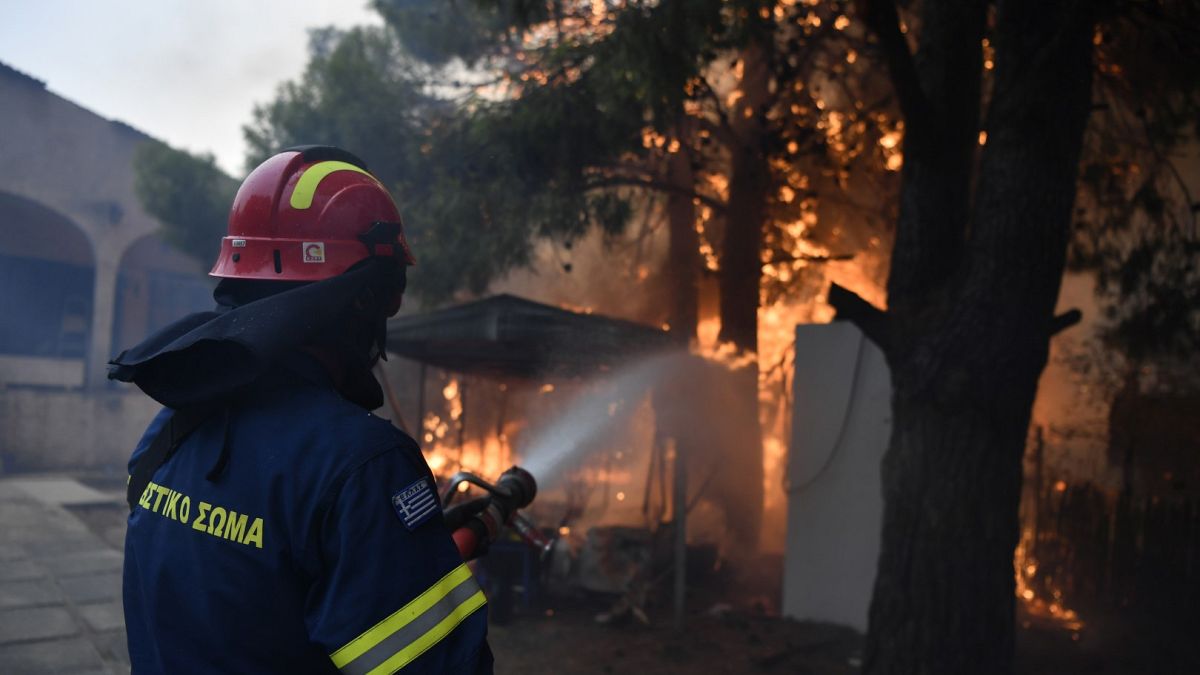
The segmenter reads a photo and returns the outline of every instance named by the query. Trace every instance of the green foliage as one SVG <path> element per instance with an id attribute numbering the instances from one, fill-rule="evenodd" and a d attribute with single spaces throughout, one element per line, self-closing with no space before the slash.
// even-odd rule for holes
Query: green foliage
<path id="1" fill-rule="evenodd" d="M 822 189 L 845 190 L 850 172 L 864 166 L 884 174 L 875 141 L 887 128 L 886 101 L 859 110 L 850 105 L 862 97 L 845 83 L 870 81 L 871 68 L 863 59 L 853 73 L 847 72 L 846 49 L 862 40 L 830 28 L 847 5 L 837 1 L 817 9 L 795 6 L 781 16 L 761 1 L 610 2 L 598 21 L 591 4 L 517 0 L 376 0 L 386 27 L 311 31 L 309 64 L 300 79 L 282 84 L 274 99 L 258 107 L 246 130 L 248 169 L 282 148 L 302 144 L 334 144 L 361 155 L 397 198 L 420 264 L 410 288 L 434 303 L 460 292 L 481 293 L 493 278 L 529 261 L 535 238 L 549 238 L 567 245 L 594 226 L 611 235 L 621 234 L 632 212 L 631 199 L 683 190 L 719 210 L 726 197 L 711 179 L 728 176 L 730 152 L 737 144 L 759 146 L 770 162 L 768 249 L 785 266 L 801 259 L 800 238 L 837 238 L 834 225 L 809 227 L 800 235 L 794 223 L 815 217 Z M 751 40 L 768 42 L 773 94 L 770 104 L 751 112 L 767 128 L 764 138 L 743 139 L 734 132 L 743 111 L 726 99 L 740 50 Z M 696 172 L 694 185 L 667 185 L 666 168 L 673 152 L 686 152 Z M 795 277 L 782 274 L 768 279 L 768 298 L 786 293 Z M 816 87 L 789 87 L 792 80 L 822 80 L 834 92 L 818 104 Z M 708 243 L 718 251 L 722 230 L 719 213 L 707 229 Z M 841 131 L 832 144 L 821 129 L 834 115 Z M 726 81 L 718 93 L 705 78 L 716 75 Z"/>
<path id="2" fill-rule="evenodd" d="M 398 35 L 407 35 L 415 29 L 398 16 L 399 7 L 426 20 L 477 34 L 444 41 L 441 64 L 454 57 L 489 67 L 510 96 L 472 101 L 468 115 L 479 138 L 507 158 L 501 162 L 532 181 L 531 190 L 505 193 L 541 205 L 526 212 L 530 232 L 571 239 L 589 224 L 603 223 L 607 232 L 618 232 L 631 207 L 607 208 L 639 193 L 663 194 L 683 189 L 720 211 L 727 196 L 707 179 L 729 178 L 731 154 L 740 146 L 759 147 L 772 168 L 766 190 L 770 203 L 765 238 L 768 258 L 794 270 L 803 267 L 807 242 L 823 240 L 841 254 L 869 246 L 869 234 L 856 241 L 839 241 L 837 222 L 853 219 L 855 231 L 867 230 L 887 216 L 878 203 L 844 209 L 821 203 L 818 195 L 849 192 L 851 172 L 883 174 L 874 187 L 853 186 L 883 201 L 889 178 L 876 141 L 895 127 L 888 96 L 875 93 L 883 83 L 869 62 L 846 55 L 864 48 L 863 34 L 844 31 L 846 2 L 775 9 L 773 2 L 707 0 L 606 3 L 606 15 L 597 22 L 591 3 L 527 3 L 546 10 L 532 18 L 525 6 L 502 2 L 449 3 L 376 2 Z M 727 99 L 741 52 L 752 41 L 765 45 L 770 92 L 759 110 L 747 110 Z M 684 186 L 667 184 L 667 167 L 673 152 L 686 152 L 698 183 Z M 767 301 L 795 292 L 797 276 L 787 271 L 763 278 Z M 719 252 L 727 219 L 722 211 L 706 227 L 708 244 Z M 761 137 L 741 133 L 743 113 L 751 113 L 764 129 Z M 552 23 L 529 31 L 523 44 L 512 36 L 549 16 Z M 830 222 L 797 230 L 797 221 L 811 222 L 819 209 Z M 488 180 L 488 171 L 461 180 Z M 458 39 L 471 46 L 455 52 Z M 764 225 L 739 224 L 743 230 Z"/>
<path id="3" fill-rule="evenodd" d="M 481 103 L 469 113 L 444 118 L 432 127 L 422 158 L 425 179 L 407 184 L 408 218 L 414 225 L 414 246 L 424 266 L 427 260 L 432 274 L 423 269 L 413 285 L 432 298 L 445 298 L 460 288 L 473 293 L 481 293 L 492 279 L 528 261 L 533 237 L 547 237 L 568 241 L 582 236 L 592 223 L 599 223 L 609 232 L 621 231 L 629 210 L 613 204 L 614 198 L 590 197 L 583 183 L 584 167 L 603 158 L 597 156 L 621 148 L 621 139 L 604 135 L 605 126 L 596 124 L 596 109 L 588 92 L 579 89 L 560 93 L 536 92 L 516 105 L 509 103 Z"/>
<path id="4" fill-rule="evenodd" d="M 364 159 L 374 173 L 390 185 L 404 179 L 412 167 L 413 156 L 422 140 L 421 121 L 435 113 L 438 102 L 420 92 L 422 85 L 389 31 L 373 28 L 357 28 L 344 32 L 328 29 L 313 31 L 310 37 L 310 60 L 301 79 L 281 85 L 274 100 L 255 108 L 253 122 L 243 130 L 248 146 L 247 171 L 286 146 L 308 144 L 334 145 L 351 150 Z"/>
<path id="5" fill-rule="evenodd" d="M 162 224 L 162 236 L 168 243 L 205 264 L 210 264 L 218 252 L 221 238 L 225 235 L 228 215 L 237 184 L 218 168 L 212 155 L 195 156 L 157 142 L 148 142 L 139 147 L 134 159 L 135 191 L 144 208 Z"/>
<path id="6" fill-rule="evenodd" d="M 765 255 L 780 272 L 763 277 L 767 301 L 793 292 L 810 242 L 826 245 L 837 255 L 865 248 L 868 240 L 838 241 L 839 223 L 884 219 L 876 205 L 843 214 L 822 199 L 827 193 L 848 191 L 852 172 L 873 173 L 894 184 L 894 175 L 884 170 L 876 141 L 894 126 L 886 94 L 855 108 L 877 86 L 866 58 L 853 67 L 846 54 L 863 47 L 863 34 L 832 27 L 850 10 L 845 1 L 775 10 L 774 2 L 708 0 L 606 3 L 601 17 L 591 3 L 535 0 L 376 0 L 386 27 L 311 31 L 309 64 L 300 79 L 281 85 L 274 99 L 258 107 L 246 132 L 248 169 L 285 146 L 314 143 L 338 145 L 359 154 L 396 195 L 421 266 L 413 275 L 412 291 L 435 303 L 460 291 L 480 293 L 492 279 L 528 261 L 535 238 L 549 238 L 567 245 L 595 226 L 610 236 L 622 233 L 633 211 L 630 198 L 646 204 L 680 190 L 713 209 L 702 236 L 718 256 L 725 231 L 723 178 L 728 182 L 731 155 L 737 147 L 758 147 L 769 163 Z M 740 52 L 752 41 L 766 45 L 771 96 L 758 110 L 745 110 L 728 97 L 737 86 Z M 669 185 L 667 168 L 675 152 L 685 153 L 693 168 L 693 185 Z M 744 112 L 765 129 L 760 138 L 738 134 Z M 857 185 L 858 192 L 886 196 L 887 190 Z"/>
<path id="7" fill-rule="evenodd" d="M 1190 193 L 1176 162 L 1180 148 L 1193 147 L 1200 135 L 1200 72 L 1193 66 L 1200 61 L 1200 45 L 1193 34 L 1200 19 L 1200 6 L 1175 0 L 1128 3 L 1109 16 L 1097 34 L 1098 102 L 1088 134 L 1088 144 L 1083 163 L 1071 263 L 1075 269 L 1094 272 L 1105 317 L 1104 342 L 1132 364 L 1170 363 L 1200 350 L 1200 277 L 1194 264 L 1200 251 L 1200 228 L 1197 223 L 1200 200 Z"/>
<path id="8" fill-rule="evenodd" d="M 622 211 L 606 201 L 589 198 L 579 186 L 581 170 L 599 143 L 616 151 L 621 147 L 612 138 L 594 133 L 598 125 L 596 107 L 588 90 L 535 94 L 519 102 L 475 100 L 460 106 L 433 96 L 422 67 L 388 30 L 358 29 L 345 32 L 314 31 L 309 63 L 301 80 L 282 85 L 275 100 L 256 109 L 254 123 L 246 129 L 251 167 L 285 146 L 313 143 L 336 145 L 361 155 L 375 174 L 391 188 L 405 218 L 418 263 L 410 288 L 428 301 L 438 302 L 461 290 L 479 294 L 493 278 L 528 262 L 533 236 L 571 238 L 581 236 L 593 220 L 602 221 L 609 231 L 619 230 Z"/>
<path id="9" fill-rule="evenodd" d="M 551 18 L 551 9 L 547 3 L 537 0 L 510 0 L 503 2 L 489 2 L 477 0 L 376 0 L 371 4 L 383 17 L 409 53 L 419 60 L 442 66 L 456 57 L 471 66 L 495 54 L 501 46 L 511 49 L 519 48 L 517 33 L 528 26 Z"/>

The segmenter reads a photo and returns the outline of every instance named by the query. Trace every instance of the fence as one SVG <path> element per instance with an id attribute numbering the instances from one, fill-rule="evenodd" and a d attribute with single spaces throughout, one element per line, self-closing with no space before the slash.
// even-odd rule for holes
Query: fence
<path id="1" fill-rule="evenodd" d="M 1063 598 L 1066 603 L 1103 603 L 1119 609 L 1137 609 L 1152 612 L 1169 621 L 1200 624 L 1200 498 L 1177 498 L 1113 496 L 1089 484 L 1068 486 L 1060 482 L 1038 491 L 1032 518 L 1026 517 L 1027 527 L 1032 527 L 1032 556 L 1037 562 L 1037 572 L 1031 582 L 1040 596 Z"/>

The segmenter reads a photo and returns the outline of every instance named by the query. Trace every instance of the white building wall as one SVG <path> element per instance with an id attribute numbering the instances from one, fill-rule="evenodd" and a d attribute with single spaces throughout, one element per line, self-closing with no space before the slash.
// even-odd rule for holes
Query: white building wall
<path id="1" fill-rule="evenodd" d="M 891 430 L 891 376 L 882 352 L 852 324 L 842 321 L 829 324 L 797 326 L 793 424 L 787 472 L 788 519 L 783 582 L 783 613 L 792 618 L 833 623 L 865 631 L 879 552 L 883 508 L 880 468 Z"/>
<path id="2" fill-rule="evenodd" d="M 143 210 L 134 192 L 133 156 L 142 144 L 153 141 L 148 136 L 120 122 L 105 119 L 47 90 L 43 83 L 0 63 L 0 192 L 37 204 L 63 217 L 86 236 L 91 249 L 94 279 L 89 338 L 85 359 L 53 359 L 22 355 L 0 355 L 0 475 L 7 470 L 52 470 L 95 466 L 110 468 L 125 462 L 159 405 L 132 386 L 107 383 L 106 364 L 116 351 L 132 345 L 112 345 L 118 276 L 126 253 L 138 242 L 154 236 L 159 224 Z M 142 267 L 202 275 L 201 266 L 172 251 L 164 251 Z M 36 258 L 36 248 L 9 242 L 5 250 Z M 15 229 L 0 221 L 0 236 L 14 236 Z M 0 317 L 0 321 L 19 321 L 21 317 Z"/>
<path id="3" fill-rule="evenodd" d="M 0 63 L 0 190 L 40 203 L 72 220 L 90 240 L 94 254 L 95 285 L 90 338 L 84 376 L 88 388 L 105 387 L 106 364 L 114 350 L 111 341 L 117 267 L 125 250 L 137 240 L 158 230 L 158 223 L 142 209 L 134 193 L 132 161 L 137 148 L 151 138 L 123 123 L 106 119 L 48 91 L 42 83 Z"/>

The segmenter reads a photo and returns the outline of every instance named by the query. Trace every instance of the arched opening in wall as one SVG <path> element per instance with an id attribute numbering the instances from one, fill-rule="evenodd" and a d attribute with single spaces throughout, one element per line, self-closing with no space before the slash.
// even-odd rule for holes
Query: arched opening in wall
<path id="1" fill-rule="evenodd" d="M 81 229 L 70 219 L 40 203 L 10 193 L 0 192 L 0 306 L 0 380 L 18 383 L 75 386 L 82 385 L 83 362 L 88 348 L 93 305 L 94 256 L 91 244 Z M 52 360 L 35 362 L 31 357 Z M 59 373 L 51 378 L 48 374 L 51 370 Z"/>
<path id="2" fill-rule="evenodd" d="M 132 346 L 168 324 L 190 313 L 207 310 L 213 308 L 212 291 L 215 284 L 206 275 L 207 269 L 197 261 L 172 248 L 156 235 L 148 235 L 139 239 L 126 250 L 121 259 L 118 271 L 113 329 L 113 350 L 117 353 Z"/>

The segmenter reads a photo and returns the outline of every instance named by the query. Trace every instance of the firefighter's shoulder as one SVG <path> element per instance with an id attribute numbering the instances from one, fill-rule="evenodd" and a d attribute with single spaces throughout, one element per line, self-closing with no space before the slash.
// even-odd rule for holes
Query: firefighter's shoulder
<path id="1" fill-rule="evenodd" d="M 278 452 L 314 469 L 321 475 L 332 476 L 344 469 L 359 465 L 375 456 L 388 451 L 396 451 L 413 458 L 421 456 L 417 444 L 410 436 L 387 420 L 346 399 L 330 388 L 317 386 L 298 386 L 267 403 L 264 418 L 272 420 L 279 444 Z"/>

